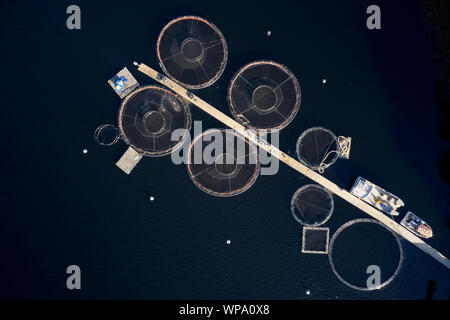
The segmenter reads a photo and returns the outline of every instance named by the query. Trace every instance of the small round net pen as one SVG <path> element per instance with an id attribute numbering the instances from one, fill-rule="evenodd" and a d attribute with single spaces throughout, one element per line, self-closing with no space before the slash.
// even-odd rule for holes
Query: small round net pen
<path id="1" fill-rule="evenodd" d="M 338 139 L 333 132 L 328 129 L 321 127 L 313 127 L 304 131 L 298 138 L 296 146 L 296 151 L 299 161 L 311 169 L 318 171 L 322 173 L 337 160 L 340 155 L 341 151 L 338 141 Z"/>
<path id="2" fill-rule="evenodd" d="M 247 190 L 252 186 L 259 174 L 260 166 L 257 153 L 257 149 L 254 144 L 250 144 L 240 136 L 231 130 L 227 130 L 211 129 L 196 137 L 189 148 L 188 157 L 189 162 L 187 167 L 190 178 L 199 189 L 211 195 L 222 197 L 227 197 L 239 194 Z"/>
<path id="3" fill-rule="evenodd" d="M 183 86 L 190 89 L 199 89 L 207 87 L 214 83 L 222 74 L 226 65 L 228 54 L 227 44 L 220 30 L 210 22 L 205 19 L 195 16 L 183 16 L 169 22 L 163 29 L 158 37 L 156 49 L 159 63 L 166 75 Z"/>
<path id="4" fill-rule="evenodd" d="M 94 138 L 97 143 L 103 146 L 111 146 L 115 144 L 120 138 L 120 133 L 117 127 L 113 125 L 109 124 L 104 124 L 98 127 L 97 127 L 94 133 Z"/>
<path id="5" fill-rule="evenodd" d="M 294 194 L 291 200 L 291 212 L 295 220 L 301 224 L 307 226 L 319 226 L 325 223 L 332 215 L 334 208 L 334 203 L 332 195 L 322 186 L 315 184 L 308 184 L 298 189 Z"/>
<path id="6" fill-rule="evenodd" d="M 191 126 L 191 114 L 187 103 L 183 98 L 164 88 L 157 86 L 150 85 L 139 88 L 130 94 L 123 100 L 119 110 L 118 122 L 121 135 L 124 141 L 140 153 L 147 156 L 163 156 L 180 147 L 188 134 Z M 184 129 L 184 132 L 179 139 L 172 139 L 172 133 L 178 129 Z"/>
<path id="7" fill-rule="evenodd" d="M 230 83 L 227 96 L 231 112 L 237 121 L 249 128 L 256 129 L 261 129 L 280 130 L 289 124 L 298 112 L 300 105 L 301 95 L 299 83 L 293 73 L 283 65 L 272 61 L 255 61 L 244 66 L 235 74 Z"/>

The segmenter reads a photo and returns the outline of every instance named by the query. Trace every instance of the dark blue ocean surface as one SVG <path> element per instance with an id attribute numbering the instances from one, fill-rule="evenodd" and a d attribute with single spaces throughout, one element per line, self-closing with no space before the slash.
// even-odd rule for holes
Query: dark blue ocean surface
<path id="1" fill-rule="evenodd" d="M 2 163 L 0 243 L 1 298 L 174 299 L 425 299 L 429 282 L 436 282 L 434 299 L 449 299 L 450 271 L 403 239 L 404 260 L 398 275 L 387 287 L 374 292 L 361 292 L 345 286 L 332 272 L 327 255 L 301 254 L 301 226 L 291 216 L 289 205 L 291 197 L 298 187 L 311 182 L 283 164 L 276 176 L 260 176 L 251 189 L 236 197 L 218 198 L 205 194 L 193 185 L 184 165 L 175 166 L 168 157 L 143 159 L 128 177 L 114 165 L 127 147 L 122 141 L 110 148 L 97 145 L 93 138 L 95 128 L 104 123 L 116 123 L 120 100 L 106 81 L 126 65 L 141 84 L 154 83 L 132 67 L 135 60 L 156 68 L 155 46 L 158 33 L 168 21 L 181 15 L 192 14 L 209 19 L 223 32 L 229 47 L 228 64 L 221 78 L 212 87 L 198 91 L 198 95 L 227 114 L 226 89 L 233 74 L 244 64 L 257 59 L 272 59 L 285 65 L 296 74 L 302 90 L 302 104 L 296 118 L 280 135 L 280 149 L 293 154 L 298 135 L 310 126 L 325 126 L 338 135 L 351 136 L 353 140 L 350 160 L 339 160 L 325 172 L 325 176 L 346 189 L 359 174 L 405 200 L 406 207 L 420 216 L 432 226 L 435 236 L 428 242 L 445 255 L 450 256 L 450 232 L 446 225 L 448 217 L 448 186 L 440 176 L 439 165 L 441 152 L 449 146 L 438 135 L 440 116 L 435 97 L 437 76 L 433 50 L 413 1 L 377 1 L 382 15 L 382 30 L 367 30 L 366 23 L 368 1 L 274 2 L 162 1 L 122 2 L 65 1 L 43 2 L 2 1 L 0 5 L 2 54 Z M 325 226 L 330 227 L 330 237 L 344 222 L 368 216 L 335 196 L 335 212 Z M 73 263 L 82 269 L 82 289 L 70 291 L 66 288 L 66 267 Z M 65 9 L 71 4 L 79 4 L 82 16 L 82 30 L 67 30 Z M 204 129 L 224 126 L 194 107 L 193 120 L 202 120 Z M 365 266 L 349 258 L 346 274 L 365 273 Z M 398 248 L 392 244 L 392 252 L 386 252 L 386 267 L 392 271 Z M 375 256 L 383 257 L 387 247 L 370 244 Z M 365 251 L 353 241 L 346 240 L 350 252 Z"/>

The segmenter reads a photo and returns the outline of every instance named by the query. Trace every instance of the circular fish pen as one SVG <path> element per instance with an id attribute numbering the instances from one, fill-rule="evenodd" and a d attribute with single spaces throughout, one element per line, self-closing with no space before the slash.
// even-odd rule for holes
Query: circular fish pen
<path id="1" fill-rule="evenodd" d="M 109 124 L 104 124 L 95 129 L 94 138 L 97 143 L 103 146 L 111 146 L 115 144 L 120 138 L 120 134 L 119 130 L 116 126 Z"/>
<path id="2" fill-rule="evenodd" d="M 233 77 L 230 83 L 227 96 L 230 109 L 235 119 L 246 127 L 254 129 L 263 129 L 280 130 L 289 124 L 293 119 L 299 110 L 301 98 L 300 86 L 294 74 L 286 67 L 276 62 L 263 60 L 250 63 L 241 68 Z"/>
<path id="3" fill-rule="evenodd" d="M 210 129 L 195 138 L 190 147 L 188 153 L 188 172 L 191 179 L 197 187 L 208 194 L 220 197 L 227 197 L 239 194 L 247 190 L 252 186 L 259 174 L 260 168 L 256 146 L 248 142 L 231 130 L 217 129 Z"/>
<path id="4" fill-rule="evenodd" d="M 295 192 L 291 200 L 291 212 L 295 220 L 301 224 L 307 226 L 319 226 L 328 221 L 332 214 L 334 209 L 334 201 L 330 192 L 323 187 L 317 184 L 309 184 L 301 187 Z"/>
<path id="5" fill-rule="evenodd" d="M 129 94 L 122 102 L 119 110 L 118 121 L 120 133 L 123 140 L 141 154 L 148 156 L 163 156 L 180 147 L 188 134 L 191 127 L 191 114 L 187 102 L 181 97 L 170 91 L 158 86 L 149 85 L 141 87 Z M 172 141 L 172 133 L 178 129 L 185 129 L 183 135 L 176 141 Z"/>
<path id="6" fill-rule="evenodd" d="M 201 89 L 209 86 L 219 79 L 225 68 L 228 56 L 228 51 L 226 42 L 220 30 L 210 22 L 205 19 L 195 16 L 183 16 L 169 22 L 162 30 L 158 37 L 156 49 L 159 63 L 166 75 L 183 86 L 190 89 Z"/>
<path id="7" fill-rule="evenodd" d="M 362 218 L 349 221 L 340 227 L 335 233 L 330 241 L 328 255 L 330 264 L 334 273 L 341 282 L 351 288 L 363 291 L 369 291 L 382 288 L 391 283 L 398 273 L 401 267 L 403 259 L 403 249 L 400 240 L 397 235 L 384 226 L 381 222 L 373 219 Z M 378 281 L 374 279 L 378 277 Z"/>
<path id="8" fill-rule="evenodd" d="M 322 173 L 325 169 L 332 165 L 338 158 L 340 154 L 340 147 L 336 135 L 328 129 L 321 127 L 313 127 L 304 131 L 299 137 L 296 144 L 296 153 L 299 161 L 311 169 L 318 171 Z"/>

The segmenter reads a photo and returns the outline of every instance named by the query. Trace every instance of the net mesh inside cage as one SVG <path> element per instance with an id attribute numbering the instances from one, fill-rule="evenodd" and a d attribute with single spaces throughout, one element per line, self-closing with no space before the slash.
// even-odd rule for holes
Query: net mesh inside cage
<path id="1" fill-rule="evenodd" d="M 190 147 L 188 154 L 188 173 L 195 185 L 203 191 L 214 196 L 225 197 L 236 195 L 245 191 L 252 186 L 259 174 L 260 166 L 258 159 L 256 146 L 248 142 L 231 130 L 215 129 L 211 129 L 196 137 Z"/>
<path id="2" fill-rule="evenodd" d="M 396 276 L 400 270 L 403 259 L 403 252 L 402 245 L 398 236 L 378 221 L 373 219 L 362 218 L 349 221 L 340 227 L 331 238 L 329 246 L 328 256 L 331 267 L 334 273 L 342 283 L 356 290 L 368 291 L 382 288 L 390 283 Z"/>
<path id="3" fill-rule="evenodd" d="M 120 137 L 120 133 L 117 127 L 113 125 L 109 124 L 104 124 L 95 129 L 94 136 L 94 137 L 97 143 L 104 146 L 109 146 L 113 145 L 118 141 Z"/>
<path id="4" fill-rule="evenodd" d="M 337 137 L 328 129 L 321 127 L 313 127 L 304 131 L 297 140 L 296 149 L 297 156 L 300 162 L 312 169 L 317 171 L 322 172 L 336 161 L 340 154 L 340 148 Z"/>
<path id="5" fill-rule="evenodd" d="M 157 42 L 157 57 L 162 68 L 168 76 L 182 85 L 190 89 L 200 89 L 211 85 L 218 79 L 224 70 L 227 61 L 228 53 L 226 41 L 219 29 L 210 22 L 205 19 L 194 16 L 183 16 L 171 21 L 164 27 L 159 36 Z"/>
<path id="6" fill-rule="evenodd" d="M 136 90 L 127 96 L 122 102 L 119 112 L 119 129 L 125 142 L 134 148 L 138 152 L 148 156 L 162 156 L 181 146 L 185 137 L 190 133 L 188 131 L 191 126 L 191 114 L 187 102 L 182 98 L 168 90 L 158 86 L 144 86 Z M 178 140 L 172 142 L 172 132 L 178 129 L 186 129 L 184 135 Z"/>
<path id="7" fill-rule="evenodd" d="M 327 254 L 328 252 L 329 228 L 314 227 L 303 227 L 302 242 L 302 253 L 306 253 Z"/>
<path id="8" fill-rule="evenodd" d="M 293 73 L 284 66 L 278 63 L 271 61 L 255 61 L 244 66 L 235 74 L 230 83 L 228 91 L 228 102 L 232 113 L 235 119 L 242 124 L 250 128 L 257 129 L 270 129 L 274 130 L 281 129 L 288 125 L 296 115 L 299 109 L 301 97 L 300 88 L 299 84 Z"/>
<path id="9" fill-rule="evenodd" d="M 291 212 L 296 221 L 303 225 L 310 226 L 318 226 L 324 224 L 332 215 L 334 208 L 334 203 L 332 195 L 322 186 L 315 184 L 308 184 L 298 189 L 294 194 L 291 200 Z"/>

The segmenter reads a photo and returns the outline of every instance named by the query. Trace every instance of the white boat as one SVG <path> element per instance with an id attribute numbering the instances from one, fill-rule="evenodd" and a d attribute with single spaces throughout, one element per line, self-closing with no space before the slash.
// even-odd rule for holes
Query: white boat
<path id="1" fill-rule="evenodd" d="M 376 208 L 384 212 L 393 216 L 397 216 L 398 214 L 397 209 L 404 206 L 404 202 L 396 196 L 388 192 L 374 184 L 361 177 L 358 177 L 355 182 L 350 191 L 354 195 L 364 201 L 370 204 Z"/>
<path id="2" fill-rule="evenodd" d="M 434 235 L 433 234 L 431 227 L 424 221 L 420 218 L 411 212 L 409 210 L 401 221 L 400 224 L 418 236 L 425 238 L 430 238 Z"/>

